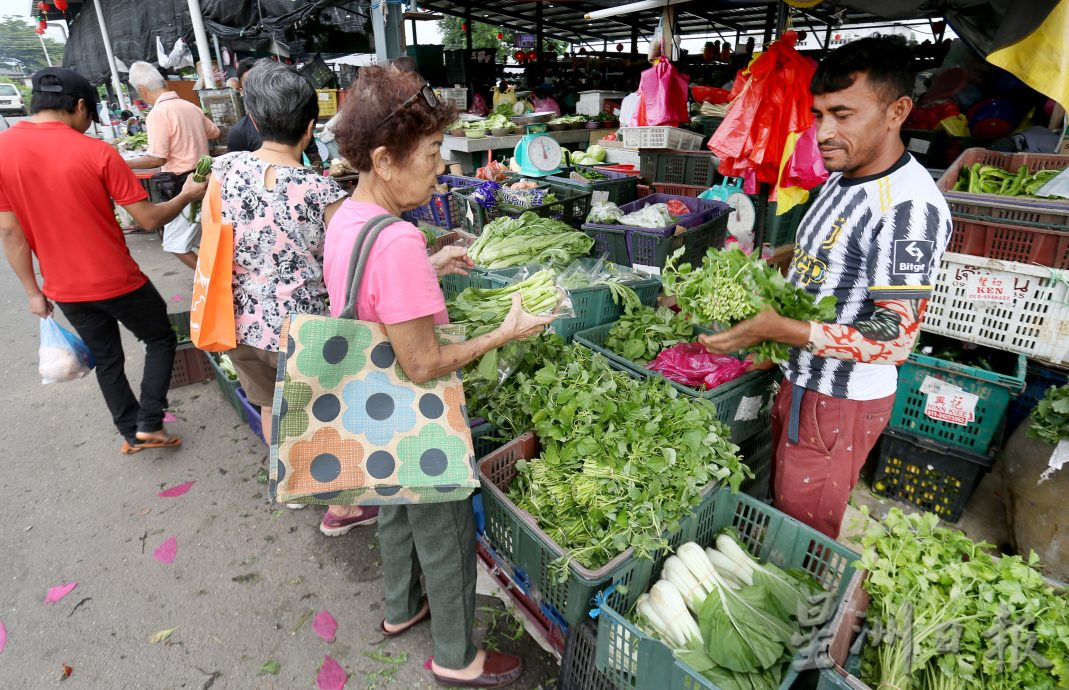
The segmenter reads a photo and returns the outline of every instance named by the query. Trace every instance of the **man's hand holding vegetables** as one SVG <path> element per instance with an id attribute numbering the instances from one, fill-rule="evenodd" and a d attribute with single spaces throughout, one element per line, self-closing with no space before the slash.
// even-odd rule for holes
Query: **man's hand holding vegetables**
<path id="1" fill-rule="evenodd" d="M 825 167 L 833 173 L 801 223 L 788 280 L 815 299 L 835 297 L 834 319 L 798 320 L 765 309 L 721 333 L 700 338 L 712 353 L 734 353 L 770 340 L 790 347 L 790 355 L 781 365 L 785 379 L 773 410 L 775 467 L 773 491 L 777 508 L 836 538 L 847 502 L 867 456 L 887 424 L 897 384 L 897 366 L 906 360 L 915 342 L 933 279 L 951 232 L 950 211 L 927 171 L 904 150 L 899 129 L 912 108 L 913 69 L 911 52 L 899 38 L 875 37 L 852 42 L 832 53 L 817 69 L 812 84 L 818 141 Z"/>

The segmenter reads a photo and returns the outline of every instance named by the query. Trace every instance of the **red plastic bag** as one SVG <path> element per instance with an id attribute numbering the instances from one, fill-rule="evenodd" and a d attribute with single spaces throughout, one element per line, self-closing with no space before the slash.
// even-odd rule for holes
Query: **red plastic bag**
<path id="1" fill-rule="evenodd" d="M 746 370 L 746 363 L 732 357 L 710 353 L 699 343 L 680 343 L 662 351 L 647 368 L 660 374 L 673 381 L 693 388 L 711 389 L 740 377 Z"/>
<path id="2" fill-rule="evenodd" d="M 689 207 L 682 201 L 678 199 L 670 199 L 666 205 L 669 213 L 672 215 L 677 217 L 693 213 L 692 212 Z"/>
<path id="3" fill-rule="evenodd" d="M 470 114 L 480 116 L 485 116 L 489 114 L 489 109 L 484 98 L 481 94 L 477 93 L 473 97 L 472 105 L 468 112 Z"/>
<path id="4" fill-rule="evenodd" d="M 646 123 L 651 126 L 667 125 L 673 127 L 690 120 L 687 102 L 689 78 L 678 71 L 667 58 L 661 57 L 653 67 L 642 72 L 639 89 L 641 98 L 640 111 L 644 107 Z"/>

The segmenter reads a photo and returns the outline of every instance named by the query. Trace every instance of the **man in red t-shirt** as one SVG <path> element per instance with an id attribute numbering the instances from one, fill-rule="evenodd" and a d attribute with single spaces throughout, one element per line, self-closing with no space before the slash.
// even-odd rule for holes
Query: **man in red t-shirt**
<path id="1" fill-rule="evenodd" d="M 123 206 L 142 227 L 158 227 L 176 217 L 189 202 L 202 197 L 207 185 L 188 181 L 177 198 L 162 204 L 151 204 L 137 178 L 113 148 L 84 134 L 96 116 L 97 93 L 87 80 L 69 69 L 49 68 L 38 71 L 32 78 L 31 118 L 0 134 L 0 238 L 6 258 L 25 289 L 32 313 L 42 318 L 50 316 L 54 300 L 95 357 L 98 382 L 118 430 L 124 436 L 123 453 L 133 453 L 151 447 L 177 447 L 181 440 L 164 432 L 163 419 L 177 339 L 168 320 L 166 303 L 132 258 L 114 214 L 112 200 Z M 119 322 L 146 345 L 146 357 L 140 399 L 135 396 L 125 375 Z M 31 254 L 37 256 L 43 283 L 38 287 Z"/>

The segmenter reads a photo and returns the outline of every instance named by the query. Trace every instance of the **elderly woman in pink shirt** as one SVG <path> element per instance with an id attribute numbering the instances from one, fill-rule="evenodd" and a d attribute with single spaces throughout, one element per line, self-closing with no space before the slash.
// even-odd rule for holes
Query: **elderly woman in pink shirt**
<path id="1" fill-rule="evenodd" d="M 470 501 L 443 503 L 381 506 L 378 513 L 386 607 L 380 633 L 388 637 L 399 635 L 429 617 L 434 648 L 431 670 L 438 684 L 456 687 L 499 687 L 517 680 L 523 671 L 520 657 L 475 648 L 471 638 L 474 615 L 476 567 L 474 518 Z M 363 227 L 377 215 L 394 215 L 427 203 L 444 168 L 440 152 L 443 128 L 455 119 L 453 106 L 439 102 L 420 76 L 391 66 L 363 67 L 335 130 L 342 154 L 360 173 L 359 184 L 352 197 L 345 200 L 329 222 L 325 251 L 325 276 L 333 314 L 339 313 L 348 299 L 345 291 L 353 246 Z M 450 247 L 428 258 L 424 237 L 414 225 L 400 220 L 382 231 L 372 248 L 357 299 L 357 319 L 383 323 L 401 369 L 417 384 L 452 372 L 505 343 L 540 333 L 551 320 L 524 313 L 518 298 L 502 326 L 488 334 L 457 344 L 440 345 L 433 326 L 448 321 L 438 276 L 464 271 L 473 265 L 463 249 Z"/>

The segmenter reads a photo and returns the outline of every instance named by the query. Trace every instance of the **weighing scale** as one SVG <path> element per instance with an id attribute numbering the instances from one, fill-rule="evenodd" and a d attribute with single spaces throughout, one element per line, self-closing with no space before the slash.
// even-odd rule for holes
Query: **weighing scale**
<path id="1" fill-rule="evenodd" d="M 525 125 L 525 134 L 515 148 L 515 160 L 521 174 L 532 177 L 539 177 L 562 173 L 560 166 L 563 159 L 563 154 L 560 144 L 547 134 L 547 125 L 543 123 L 534 123 Z"/>
<path id="2" fill-rule="evenodd" d="M 756 208 L 752 199 L 742 192 L 742 178 L 725 178 L 721 184 L 711 188 L 701 194 L 699 198 L 722 201 L 733 209 L 728 218 L 727 230 L 729 234 L 737 240 L 745 247 L 752 247 L 754 242 L 754 230 L 756 226 Z"/>

